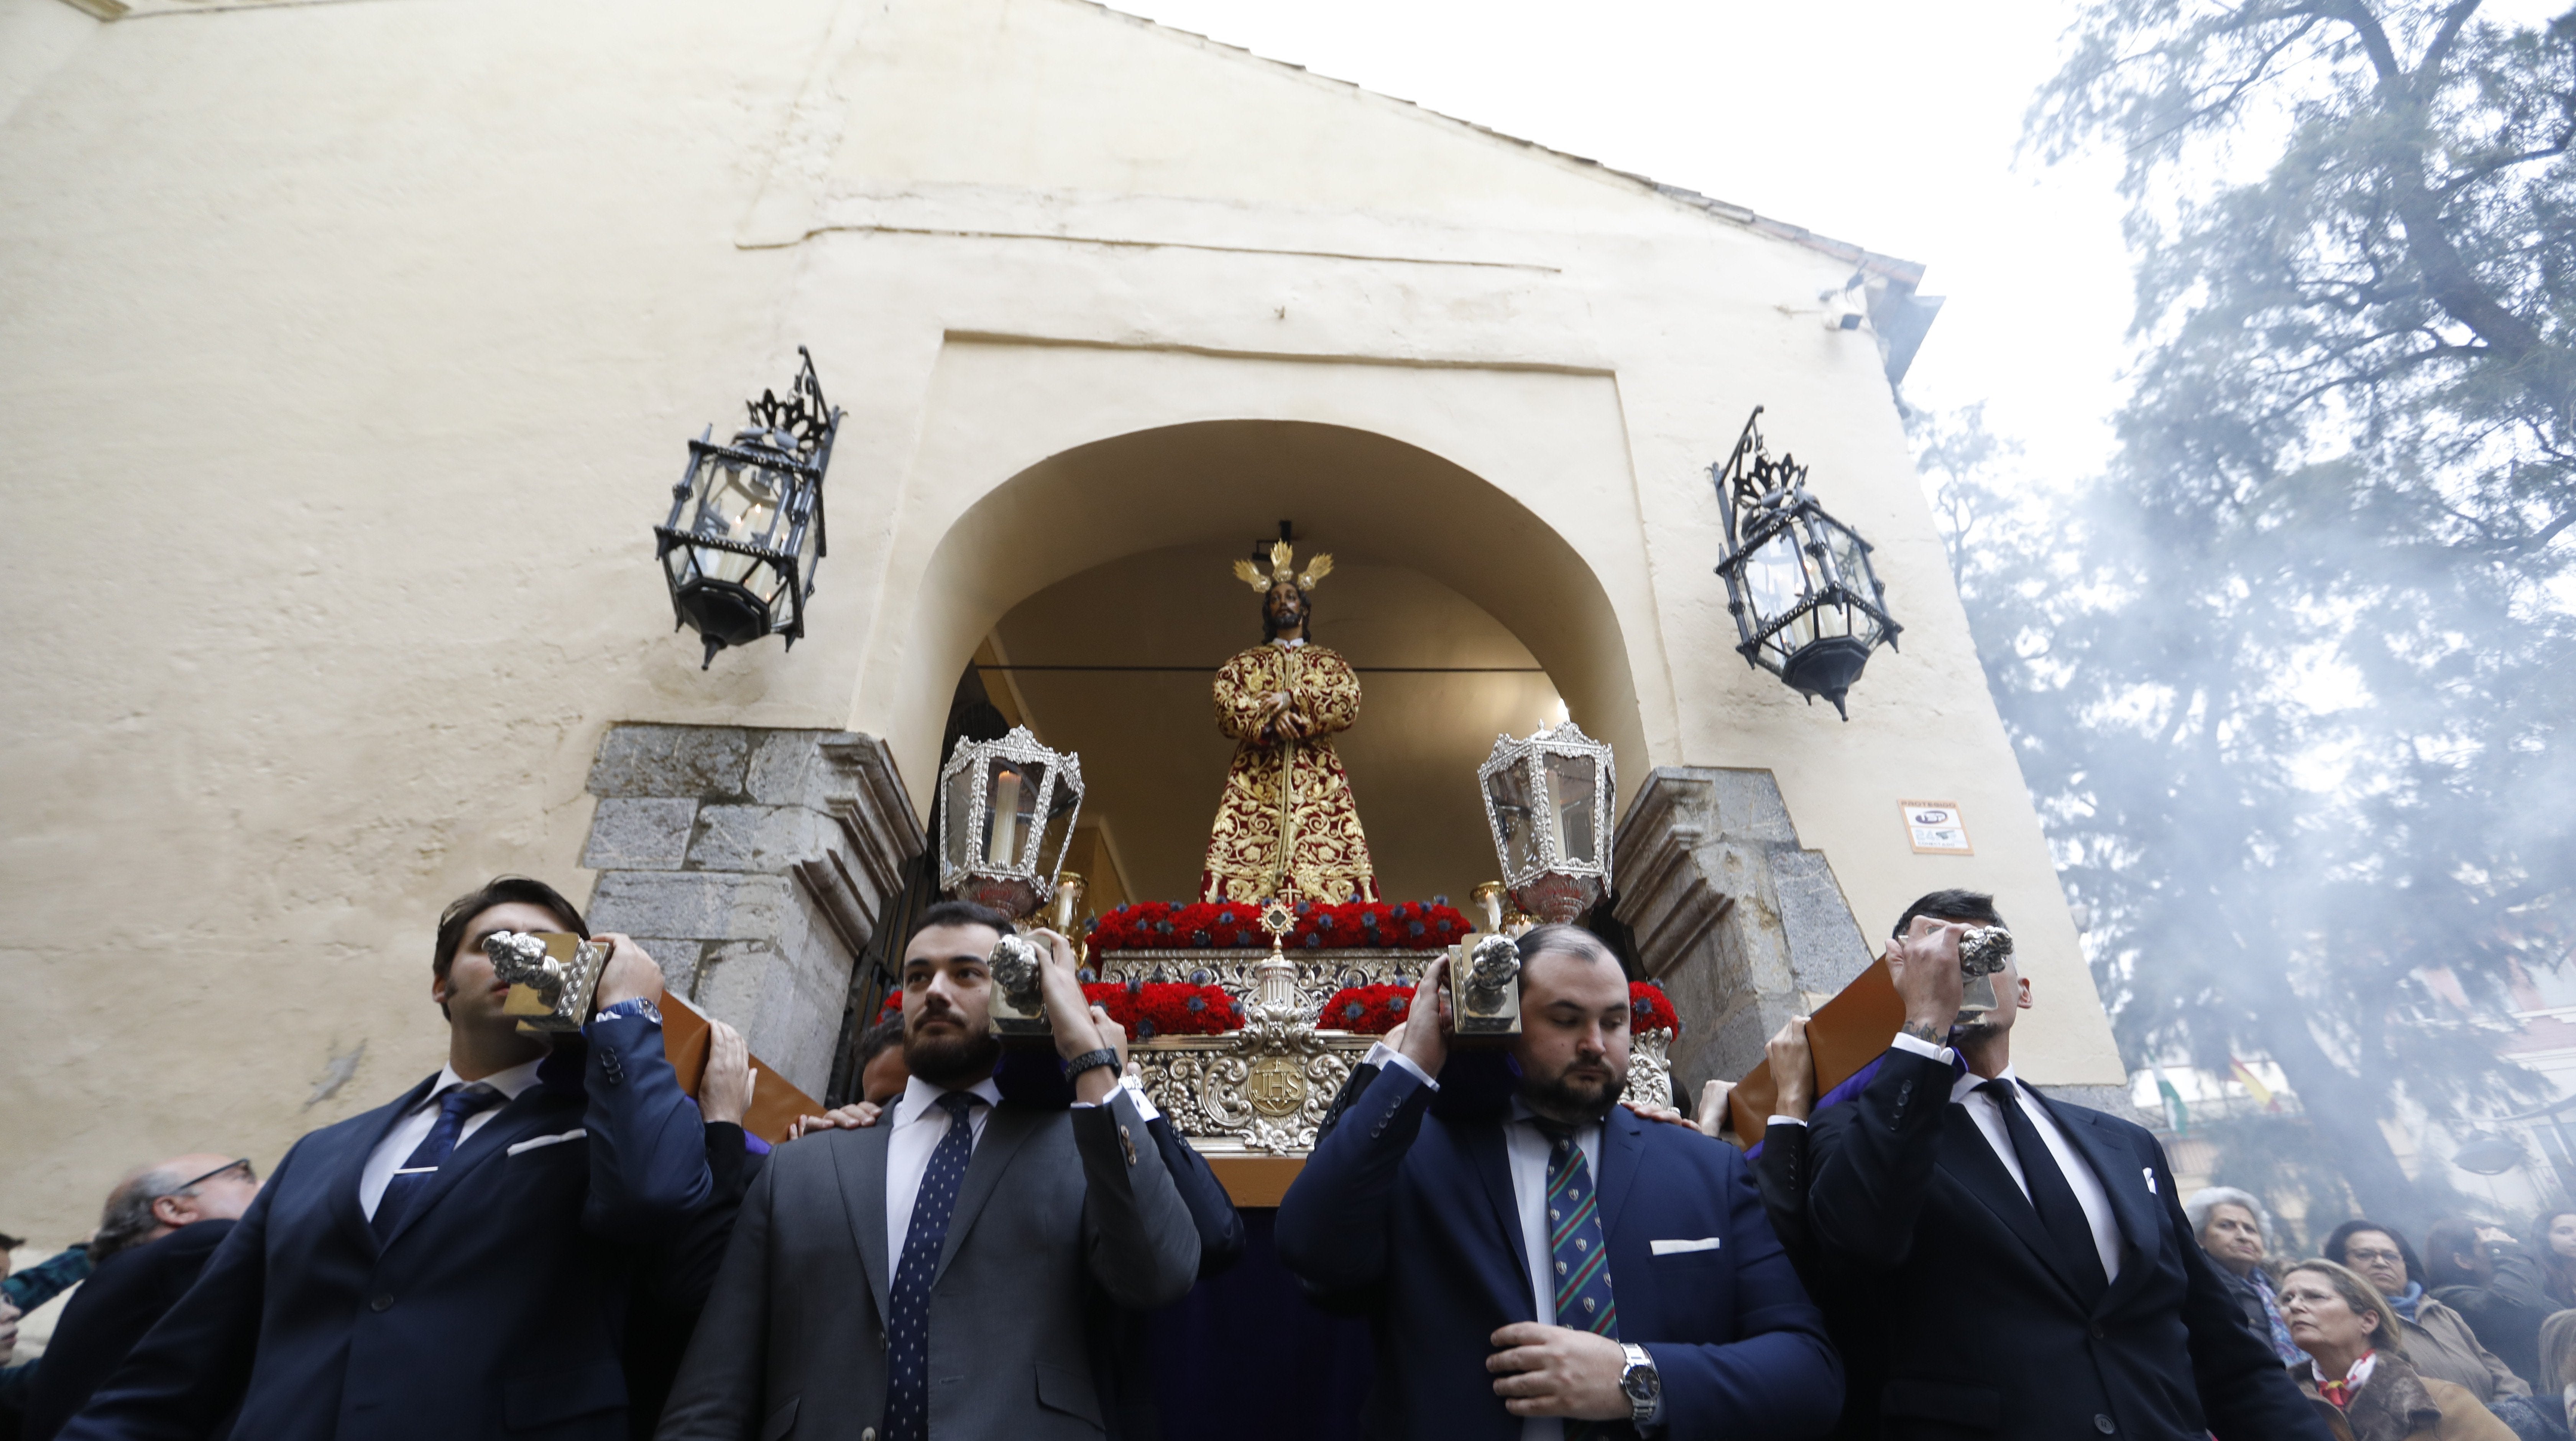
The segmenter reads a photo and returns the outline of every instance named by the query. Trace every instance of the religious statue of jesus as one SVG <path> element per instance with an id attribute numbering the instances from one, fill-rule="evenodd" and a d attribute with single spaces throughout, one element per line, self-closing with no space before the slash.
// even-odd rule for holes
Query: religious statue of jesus
<path id="1" fill-rule="evenodd" d="M 1212 831 L 1201 888 L 1202 901 L 1244 901 L 1291 896 L 1324 903 L 1379 899 L 1371 860 L 1349 782 L 1329 737 L 1354 723 L 1362 696 L 1356 674 L 1342 656 L 1307 640 L 1311 591 L 1333 568 L 1330 554 L 1317 553 L 1303 573 L 1296 572 L 1292 545 L 1284 539 L 1272 547 L 1268 575 L 1252 560 L 1236 560 L 1235 575 L 1263 595 L 1265 644 L 1236 654 L 1218 673 L 1212 691 L 1219 730 L 1237 743 Z"/>

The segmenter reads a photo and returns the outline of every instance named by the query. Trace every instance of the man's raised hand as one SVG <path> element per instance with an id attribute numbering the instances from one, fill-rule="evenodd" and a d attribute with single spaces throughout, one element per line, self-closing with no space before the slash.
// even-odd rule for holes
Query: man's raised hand
<path id="1" fill-rule="evenodd" d="M 1962 1002 L 1964 983 L 1958 951 L 1959 940 L 1967 928 L 1963 923 L 1940 921 L 1927 916 L 1917 916 L 1905 937 L 1890 940 L 1883 951 L 1893 982 L 1907 1013 L 1903 1032 L 1935 1046 L 1944 1045 Z"/>
<path id="2" fill-rule="evenodd" d="M 1444 954 L 1429 963 L 1417 988 L 1398 1051 L 1421 1068 L 1424 1074 L 1436 1079 L 1445 1063 L 1451 1019 L 1447 1013 L 1446 984 L 1449 960 Z"/>

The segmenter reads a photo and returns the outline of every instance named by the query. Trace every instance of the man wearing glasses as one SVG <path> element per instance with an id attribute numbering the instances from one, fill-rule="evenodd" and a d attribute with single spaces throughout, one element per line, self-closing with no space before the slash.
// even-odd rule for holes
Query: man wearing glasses
<path id="1" fill-rule="evenodd" d="M 633 941 L 614 935 L 590 1020 L 577 1034 L 520 1034 L 483 942 L 498 931 L 588 933 L 577 910 L 551 886 L 506 876 L 451 904 L 439 920 L 429 994 L 449 1028 L 446 1065 L 388 1105 L 307 1135 L 290 1150 L 196 1282 L 60 1433 L 62 1441 L 174 1441 L 226 1434 L 263 1441 L 451 1441 L 531 1433 L 557 1441 L 628 1441 L 628 1386 L 621 1358 L 629 1293 L 640 1255 L 679 1232 L 712 1193 L 702 1122 L 664 1056 L 658 967 Z"/>
<path id="2" fill-rule="evenodd" d="M 67 1302 L 44 1355 L 33 1365 L 21 1432 L 22 1441 L 50 1441 L 143 1336 L 193 1284 L 220 1240 L 231 1232 L 260 1190 L 249 1160 L 192 1153 L 129 1173 L 110 1195 L 91 1245 L 93 1269 L 81 1288 Z"/>

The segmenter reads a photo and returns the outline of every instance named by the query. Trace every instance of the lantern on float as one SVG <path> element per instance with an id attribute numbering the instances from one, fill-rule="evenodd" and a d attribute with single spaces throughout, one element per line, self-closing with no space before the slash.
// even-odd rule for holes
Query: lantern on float
<path id="1" fill-rule="evenodd" d="M 1764 407 L 1756 406 L 1728 462 L 1710 467 L 1726 525 L 1729 552 L 1716 568 L 1729 589 L 1728 609 L 1740 632 L 1739 654 L 1812 700 L 1821 695 L 1847 720 L 1845 696 L 1879 643 L 1894 647 L 1902 627 L 1887 614 L 1883 589 L 1869 558 L 1872 547 L 1848 526 L 1829 515 L 1806 491 L 1807 468 L 1787 455 L 1770 458 L 1757 424 Z"/>
<path id="2" fill-rule="evenodd" d="M 679 626 L 694 628 L 705 642 L 704 670 L 719 650 L 779 634 L 789 649 L 803 635 L 806 607 L 826 542 L 821 489 L 842 412 L 825 403 L 809 353 L 801 346 L 802 368 L 784 401 L 767 390 L 747 405 L 750 421 L 725 444 L 712 441 L 712 427 L 689 444 L 689 462 L 674 490 L 670 516 L 654 533 Z"/>
<path id="3" fill-rule="evenodd" d="M 1048 749 L 1023 727 L 1014 727 L 1005 737 L 990 741 L 960 740 L 940 773 L 940 874 L 942 891 L 952 897 L 991 907 L 1017 920 L 1033 914 L 1053 896 L 1084 792 L 1078 755 Z"/>
<path id="4" fill-rule="evenodd" d="M 1502 734 L 1478 773 L 1489 826 L 1512 900 L 1521 910 L 1551 922 L 1575 921 L 1607 892 L 1610 881 L 1610 846 L 1616 800 L 1614 757 L 1610 744 L 1590 739 L 1571 720 L 1521 741 Z"/>

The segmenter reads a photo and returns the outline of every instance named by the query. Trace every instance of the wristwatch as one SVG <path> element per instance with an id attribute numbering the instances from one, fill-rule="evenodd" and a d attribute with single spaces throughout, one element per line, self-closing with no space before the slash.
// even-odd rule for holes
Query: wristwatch
<path id="1" fill-rule="evenodd" d="M 1651 1356 L 1640 1344 L 1622 1344 L 1625 1362 L 1620 1379 L 1620 1389 L 1631 1404 L 1631 1423 L 1642 1428 L 1653 1418 L 1660 1405 L 1660 1377 Z"/>
<path id="2" fill-rule="evenodd" d="M 1116 1072 L 1119 1068 L 1119 1057 L 1114 1048 L 1101 1047 L 1076 1056 L 1065 1062 L 1065 1074 L 1068 1080 L 1074 1079 L 1089 1069 L 1106 1066 Z"/>
<path id="3" fill-rule="evenodd" d="M 645 1018 L 657 1025 L 663 1024 L 663 1018 L 654 1002 L 650 998 L 637 997 L 602 1007 L 595 1013 L 594 1020 L 603 1020 L 633 1016 Z"/>

